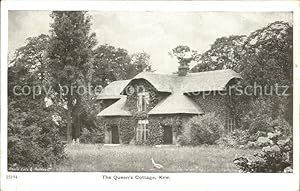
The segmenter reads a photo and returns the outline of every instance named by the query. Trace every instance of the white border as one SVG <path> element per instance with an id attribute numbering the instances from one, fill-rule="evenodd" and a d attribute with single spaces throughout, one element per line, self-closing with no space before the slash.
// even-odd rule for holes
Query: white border
<path id="1" fill-rule="evenodd" d="M 299 99 L 300 95 L 299 80 L 299 69 L 300 65 L 299 60 L 299 26 L 300 20 L 299 7 L 299 2 L 294 1 L 286 2 L 260 1 L 248 2 L 227 2 L 223 1 L 199 2 L 194 1 L 184 2 L 164 1 L 150 2 L 142 1 L 138 2 L 134 1 L 128 2 L 112 2 L 106 1 L 98 2 L 92 1 L 88 2 L 74 1 L 53 2 L 47 1 L 40 2 L 34 1 L 18 1 L 6 2 L 1 2 L 1 61 L 2 65 L 1 70 L 1 171 L 1 190 L 65 190 L 99 190 L 103 189 L 122 190 L 160 190 L 164 189 L 169 190 L 249 190 L 295 191 L 299 189 L 299 108 L 300 104 Z M 293 11 L 294 35 L 294 64 L 299 65 L 294 70 L 294 173 L 290 174 L 242 174 L 232 173 L 228 174 L 224 173 L 175 173 L 167 174 L 171 176 L 171 180 L 165 181 L 126 181 L 102 180 L 101 175 L 106 173 L 47 173 L 15 173 L 7 172 L 7 103 L 7 76 L 8 30 L 8 10 L 70 10 L 125 11 L 176 11 L 180 12 L 193 11 L 236 11 L 240 12 L 245 11 L 249 12 L 282 11 Z M 18 175 L 18 180 L 6 180 L 6 174 Z M 134 175 L 137 173 L 123 173 L 123 175 L 129 174 Z"/>

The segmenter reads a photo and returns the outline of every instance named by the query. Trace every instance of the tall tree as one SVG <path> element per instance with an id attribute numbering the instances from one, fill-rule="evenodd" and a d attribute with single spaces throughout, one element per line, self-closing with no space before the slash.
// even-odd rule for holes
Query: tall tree
<path id="1" fill-rule="evenodd" d="M 246 38 L 246 36 L 242 35 L 234 35 L 232 36 L 219 38 L 212 44 L 210 49 L 202 54 L 199 55 L 196 60 L 197 64 L 192 68 L 192 72 L 198 72 L 214 70 L 227 69 L 232 69 L 237 70 L 239 67 L 239 62 L 241 58 L 241 54 L 243 53 L 242 46 Z"/>
<path id="2" fill-rule="evenodd" d="M 130 57 L 127 51 L 127 50 L 120 48 L 116 48 L 113 46 L 105 44 L 106 45 L 101 45 L 97 47 L 94 51 L 94 70 L 95 72 L 93 76 L 93 84 L 97 85 L 101 85 L 104 87 L 112 81 L 126 79 L 126 72 L 125 68 L 130 64 Z"/>
<path id="3" fill-rule="evenodd" d="M 274 91 L 272 96 L 263 95 L 263 99 L 271 99 L 271 101 L 265 101 L 269 104 L 273 111 L 270 116 L 275 117 L 281 115 L 283 115 L 288 122 L 292 123 L 292 117 L 293 67 L 293 28 L 286 22 L 277 21 L 253 32 L 249 36 L 239 35 L 218 38 L 213 44 L 209 50 L 198 56 L 197 60 L 198 64 L 192 68 L 192 72 L 198 72 L 223 69 L 232 69 L 241 74 L 243 78 L 240 85 L 244 86 L 257 84 L 265 88 L 269 92 L 271 85 L 275 91 L 276 84 L 280 86 L 288 86 L 289 97 L 285 97 L 274 95 Z M 258 95 L 249 96 L 244 95 L 236 97 L 236 110 L 234 111 L 238 118 L 242 118 L 247 112 L 247 108 L 250 108 L 251 102 L 258 98 Z M 259 100 L 264 100 L 260 98 Z"/>
<path id="4" fill-rule="evenodd" d="M 52 118 L 54 111 L 52 108 L 46 108 L 44 100 L 45 96 L 45 91 L 41 91 L 42 88 L 48 88 L 48 77 L 47 66 L 48 62 L 46 54 L 47 45 L 49 44 L 48 36 L 43 34 L 36 37 L 28 38 L 25 46 L 23 46 L 16 50 L 14 58 L 11 61 L 8 70 L 8 167 L 30 167 L 34 166 L 41 167 L 48 167 L 61 161 L 64 157 L 64 147 L 61 140 L 59 132 L 59 126 L 54 122 Z"/>
<path id="5" fill-rule="evenodd" d="M 35 37 L 31 37 L 27 38 L 27 44 L 17 49 L 12 60 L 10 61 L 10 65 L 8 66 L 17 65 L 18 68 L 22 67 L 24 71 L 24 72 L 28 72 L 32 74 L 32 77 L 36 83 L 44 83 L 48 78 L 47 68 L 48 62 L 46 51 L 47 51 L 47 47 L 49 43 L 49 36 L 44 34 Z"/>
<path id="6" fill-rule="evenodd" d="M 198 55 L 197 51 L 193 50 L 188 46 L 184 45 L 178 45 L 177 47 L 173 48 L 171 53 L 168 53 L 172 56 L 175 56 L 177 59 L 180 66 L 187 66 L 193 61 L 197 60 L 197 59 L 199 55 Z"/>
<path id="7" fill-rule="evenodd" d="M 139 73 L 145 70 L 147 71 L 151 71 L 150 57 L 147 53 L 143 52 L 139 53 L 135 53 L 131 55 L 128 52 L 128 51 L 122 48 L 117 48 L 113 46 L 105 44 L 106 45 L 101 45 L 97 47 L 94 51 L 94 66 L 93 85 L 101 85 L 104 87 L 113 81 L 118 80 L 123 80 L 130 79 Z"/>
<path id="8" fill-rule="evenodd" d="M 244 52 L 240 61 L 240 72 L 243 78 L 243 83 L 249 85 L 258 84 L 270 92 L 270 87 L 273 87 L 272 96 L 265 96 L 272 100 L 273 116 L 278 116 L 280 115 L 286 119 L 292 125 L 293 101 L 292 95 L 293 91 L 293 27 L 286 22 L 276 21 L 261 29 L 255 31 L 248 36 L 243 46 Z M 286 96 L 282 95 L 285 88 L 278 88 L 280 95 L 276 95 L 275 85 L 288 87 L 288 91 L 284 92 L 290 95 Z M 282 112 L 281 106 L 283 110 Z"/>
<path id="9" fill-rule="evenodd" d="M 72 136 L 72 124 L 76 137 L 79 133 L 78 131 L 80 124 L 74 123 L 78 115 L 77 109 L 84 105 L 84 101 L 88 95 L 89 94 L 81 95 L 78 91 L 80 86 L 87 87 L 90 82 L 91 82 L 93 70 L 92 57 L 92 50 L 96 44 L 95 33 L 90 33 L 91 23 L 91 18 L 86 12 L 78 11 L 55 11 L 50 14 L 53 20 L 51 24 L 50 37 L 50 41 L 48 49 L 49 65 L 51 77 L 53 78 L 53 89 L 62 100 L 66 102 L 68 112 L 67 117 L 67 140 L 71 142 Z M 68 91 L 61 92 L 61 87 L 65 87 Z"/>
<path id="10" fill-rule="evenodd" d="M 126 78 L 129 79 L 133 78 L 133 77 L 139 73 L 144 71 L 149 72 L 153 71 L 151 67 L 150 59 L 150 55 L 145 52 L 138 52 L 130 55 L 131 61 L 127 68 L 126 69 L 127 73 Z"/>

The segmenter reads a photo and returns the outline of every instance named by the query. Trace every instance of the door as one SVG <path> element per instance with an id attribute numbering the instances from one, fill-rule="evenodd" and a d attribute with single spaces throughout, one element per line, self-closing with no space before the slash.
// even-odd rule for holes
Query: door
<path id="1" fill-rule="evenodd" d="M 171 144 L 173 143 L 172 139 L 173 141 L 173 136 L 172 127 L 170 126 L 164 126 L 164 131 L 163 138 L 164 144 Z"/>
<path id="2" fill-rule="evenodd" d="M 111 128 L 111 138 L 112 136 L 111 143 L 114 144 L 119 144 L 119 135 L 118 126 L 116 125 L 112 125 Z"/>

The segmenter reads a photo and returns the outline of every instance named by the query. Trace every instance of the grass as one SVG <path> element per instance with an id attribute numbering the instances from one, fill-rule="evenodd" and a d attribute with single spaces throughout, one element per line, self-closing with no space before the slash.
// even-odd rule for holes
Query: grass
<path id="1" fill-rule="evenodd" d="M 55 168 L 55 171 L 76 171 L 83 172 L 87 171 L 102 172 L 238 172 L 237 167 L 233 164 L 233 160 L 236 154 L 252 154 L 256 150 L 228 148 L 221 148 L 217 146 L 182 147 L 162 147 L 134 146 L 130 145 L 110 146 L 86 144 L 81 144 L 79 145 L 67 145 L 66 150 L 68 157 L 63 163 Z M 153 157 L 156 162 L 161 164 L 165 167 L 161 170 L 154 169 L 150 159 Z"/>

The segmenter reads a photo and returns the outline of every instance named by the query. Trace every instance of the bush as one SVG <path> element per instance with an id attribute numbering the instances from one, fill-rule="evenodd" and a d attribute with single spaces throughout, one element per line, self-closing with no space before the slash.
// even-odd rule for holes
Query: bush
<path id="1" fill-rule="evenodd" d="M 184 146 L 189 145 L 189 141 L 187 137 L 183 135 L 179 135 L 177 138 L 177 143 L 182 146 Z"/>
<path id="2" fill-rule="evenodd" d="M 183 136 L 185 136 L 184 140 L 190 144 L 193 145 L 210 144 L 208 145 L 213 144 L 220 138 L 224 131 L 224 128 L 219 118 L 213 113 L 208 113 L 202 116 L 196 116 L 189 119 L 184 129 Z"/>
<path id="3" fill-rule="evenodd" d="M 253 119 L 251 119 L 251 122 L 249 126 L 249 131 L 250 135 L 253 135 L 257 133 L 257 132 L 266 133 L 272 131 L 271 123 L 272 119 L 269 117 L 265 115 L 263 116 L 257 117 Z"/>
<path id="4" fill-rule="evenodd" d="M 20 168 L 48 168 L 52 166 L 60 163 L 66 156 L 64 152 L 64 146 L 60 138 L 59 133 L 59 129 L 57 125 L 53 121 L 50 113 L 45 110 L 46 109 L 36 107 L 36 109 L 28 112 L 23 112 L 19 109 L 13 107 L 9 104 L 8 121 L 8 170 L 16 171 Z"/>
<path id="5" fill-rule="evenodd" d="M 234 162 L 239 168 L 242 172 L 291 172 L 293 164 L 293 147 L 292 136 L 286 137 L 284 133 L 280 132 L 283 127 L 276 126 L 273 132 L 268 133 L 267 137 L 259 137 L 256 143 L 263 147 L 260 152 L 254 154 L 254 158 L 251 159 L 243 156 L 239 156 L 235 157 Z"/>
<path id="6" fill-rule="evenodd" d="M 83 143 L 87 144 L 89 143 L 93 144 L 97 143 L 101 143 L 103 142 L 104 134 L 102 130 L 101 129 L 89 130 L 87 128 L 83 128 L 83 129 L 79 138 L 80 142 Z"/>

